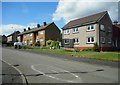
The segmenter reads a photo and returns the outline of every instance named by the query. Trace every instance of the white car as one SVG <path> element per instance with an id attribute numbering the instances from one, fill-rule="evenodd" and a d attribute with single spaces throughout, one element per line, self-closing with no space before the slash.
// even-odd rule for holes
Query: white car
<path id="1" fill-rule="evenodd" d="M 25 46 L 26 45 L 22 42 L 14 42 L 14 46 L 15 48 L 19 48 L 20 50 L 20 48 Z"/>

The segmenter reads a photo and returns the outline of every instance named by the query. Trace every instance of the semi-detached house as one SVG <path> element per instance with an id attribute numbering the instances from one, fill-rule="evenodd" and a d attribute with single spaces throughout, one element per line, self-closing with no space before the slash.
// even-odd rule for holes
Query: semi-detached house
<path id="1" fill-rule="evenodd" d="M 31 29 L 29 26 L 27 31 L 25 28 L 24 31 L 19 34 L 18 41 L 25 43 L 27 45 L 33 46 L 35 43 L 35 42 L 39 41 L 41 46 L 45 46 L 46 45 L 46 41 L 49 40 L 56 40 L 57 41 L 58 40 L 59 42 L 60 36 L 60 31 L 58 27 L 56 26 L 54 22 L 50 23 L 47 24 L 45 21 L 41 27 L 40 24 L 37 24 L 37 27 Z"/>
<path id="2" fill-rule="evenodd" d="M 103 11 L 105 12 L 102 12 L 95 14 L 85 17 L 74 20 L 73 20 L 69 22 L 62 28 L 63 30 L 63 41 L 64 47 L 69 48 L 76 48 L 81 50 L 90 48 L 94 47 L 94 43 L 97 43 L 99 47 L 99 50 L 103 51 L 104 50 L 110 50 L 112 46 L 112 22 L 107 11 Z"/>

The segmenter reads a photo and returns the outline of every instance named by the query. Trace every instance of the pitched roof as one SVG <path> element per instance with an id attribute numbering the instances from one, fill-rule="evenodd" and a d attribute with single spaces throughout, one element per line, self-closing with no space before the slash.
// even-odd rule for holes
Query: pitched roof
<path id="1" fill-rule="evenodd" d="M 7 36 L 8 37 L 14 35 L 15 33 L 19 34 L 20 32 L 21 31 L 16 31 L 12 33 Z"/>
<path id="2" fill-rule="evenodd" d="M 66 29 L 79 26 L 86 25 L 87 24 L 99 22 L 103 16 L 107 13 L 107 11 L 103 11 L 105 12 L 102 12 L 92 15 L 85 17 L 74 20 L 71 21 L 66 24 L 63 28 L 64 29 Z"/>
<path id="3" fill-rule="evenodd" d="M 53 22 L 51 23 L 50 23 L 44 26 L 45 25 L 40 26 L 39 28 L 37 27 L 33 28 L 29 30 L 24 31 L 17 35 L 22 35 L 34 32 L 41 30 L 47 29 L 46 28 L 50 25 L 55 23 Z"/>

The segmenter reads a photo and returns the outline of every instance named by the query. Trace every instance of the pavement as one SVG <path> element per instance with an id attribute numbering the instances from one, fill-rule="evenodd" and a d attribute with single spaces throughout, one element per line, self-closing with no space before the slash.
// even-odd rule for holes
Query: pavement
<path id="1" fill-rule="evenodd" d="M 65 58 L 59 58 L 60 55 L 57 57 L 53 55 L 43 54 L 38 54 L 27 52 L 17 50 L 13 50 L 4 48 L 2 50 L 2 59 L 7 62 L 11 64 L 11 65 L 15 65 L 17 69 L 19 69 L 26 77 L 28 83 L 118 83 L 118 67 L 111 66 L 107 65 L 102 65 L 98 64 L 88 63 L 81 61 L 77 61 Z"/>
<path id="2" fill-rule="evenodd" d="M 9 84 L 20 83 L 22 84 L 23 83 L 22 78 L 20 74 L 17 70 L 6 63 L 2 61 L 1 60 L 0 62 L 2 62 L 2 84 L 9 83 Z"/>

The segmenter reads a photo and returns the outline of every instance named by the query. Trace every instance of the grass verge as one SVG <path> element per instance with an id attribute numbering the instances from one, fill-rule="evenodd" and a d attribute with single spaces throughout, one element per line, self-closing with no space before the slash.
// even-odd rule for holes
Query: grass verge
<path id="1" fill-rule="evenodd" d="M 116 52 L 100 52 L 86 51 L 74 52 L 66 51 L 63 49 L 53 49 L 55 50 L 51 49 L 46 49 L 35 48 L 31 49 L 26 49 L 26 51 L 28 51 L 36 53 L 46 53 L 57 54 L 71 56 L 81 57 L 94 59 L 101 60 L 109 61 L 113 61 L 117 62 L 120 61 L 120 53 Z"/>

